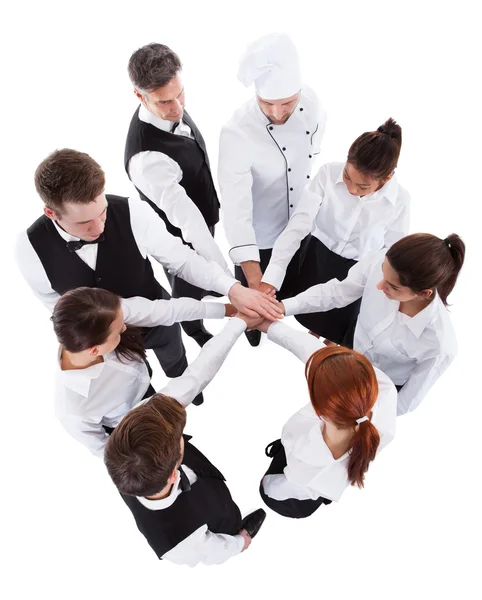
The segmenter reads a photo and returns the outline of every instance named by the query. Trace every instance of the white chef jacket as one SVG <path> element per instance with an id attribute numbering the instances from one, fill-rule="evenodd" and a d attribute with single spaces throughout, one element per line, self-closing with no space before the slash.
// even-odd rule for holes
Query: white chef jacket
<path id="1" fill-rule="evenodd" d="M 310 179 L 313 159 L 319 152 L 326 121 L 326 113 L 319 105 L 316 95 L 310 88 L 303 86 L 298 104 L 288 121 L 282 125 L 273 125 L 262 112 L 255 96 L 235 112 L 232 118 L 222 129 L 220 139 L 218 179 L 220 187 L 225 231 L 231 249 L 229 254 L 235 265 L 250 260 L 259 261 L 259 249 L 271 249 L 298 205 L 303 189 Z"/>
<path id="2" fill-rule="evenodd" d="M 246 329 L 246 324 L 240 319 L 235 317 L 229 320 L 221 332 L 212 338 L 201 350 L 197 358 L 186 370 L 181 376 L 171 380 L 161 393 L 177 400 L 185 406 L 204 389 L 216 374 L 236 341 Z M 176 563 L 194 566 L 200 562 L 204 564 L 218 564 L 241 552 L 244 546 L 244 541 L 241 535 L 216 534 L 208 530 L 207 523 L 203 525 L 161 557 Z M 172 504 L 182 492 L 179 488 L 179 476 L 172 488 L 168 497 L 158 500 L 151 500 L 141 497 L 137 498 L 144 506 L 152 510 L 163 510 Z M 197 479 L 196 474 L 185 465 L 181 465 L 192 486 Z"/>
<path id="3" fill-rule="evenodd" d="M 362 301 L 354 336 L 354 349 L 365 355 L 373 364 L 387 374 L 396 385 L 404 385 L 398 395 L 398 415 L 415 410 L 434 383 L 447 368 L 457 353 L 456 337 L 448 312 L 437 294 L 431 303 L 413 317 L 399 314 L 399 302 L 388 298 L 375 286 L 382 278 L 382 266 L 386 250 L 375 253 L 371 253 L 351 268 L 346 279 L 341 282 L 335 279 L 323 284 L 317 285 L 294 297 L 283 301 L 287 315 L 324 311 L 345 306 L 361 297 Z"/>
<path id="4" fill-rule="evenodd" d="M 108 437 L 102 425 L 114 428 L 125 414 L 131 410 L 142 399 L 148 388 L 150 380 L 146 364 L 142 361 L 118 359 L 114 351 L 104 355 L 104 361 L 83 369 L 61 370 L 61 348 L 58 353 L 55 380 L 55 408 L 57 416 L 67 431 L 97 456 L 103 457 L 104 447 Z M 226 309 L 222 303 L 198 301 L 186 298 L 152 301 L 139 297 L 122 299 L 121 304 L 125 323 L 132 325 L 150 327 L 160 325 L 169 326 L 176 322 L 209 318 L 224 318 Z M 188 403 L 185 390 L 179 390 L 182 402 Z"/>
<path id="5" fill-rule="evenodd" d="M 316 499 L 321 497 L 338 502 L 344 490 L 350 485 L 347 473 L 349 458 L 348 452 L 336 460 L 323 439 L 324 420 L 317 416 L 310 402 L 290 418 L 283 428 L 281 440 L 286 453 L 287 465 L 282 474 L 267 475 L 263 479 L 263 487 L 266 494 L 275 500 L 284 500 L 289 498 L 304 499 Z M 379 390 L 378 397 L 372 410 L 371 421 L 380 433 L 380 442 L 377 452 L 381 451 L 394 437 L 395 433 L 397 397 L 396 388 L 388 377 L 375 367 Z M 276 322 L 268 328 L 268 338 L 291 351 L 305 364 L 312 354 L 324 346 L 321 341 L 306 333 L 295 330 L 281 322 Z"/>
<path id="6" fill-rule="evenodd" d="M 205 259 L 168 232 L 164 223 L 147 203 L 135 198 L 128 199 L 132 231 L 142 257 L 151 256 L 164 266 L 171 273 L 205 290 L 212 290 L 227 296 L 231 286 L 238 282 L 226 273 L 217 263 Z M 59 296 L 52 288 L 46 272 L 25 231 L 19 235 L 16 246 L 16 260 L 22 274 L 37 297 L 52 311 Z M 95 269 L 97 258 L 98 244 L 86 244 L 76 253 L 91 269 Z M 80 239 L 67 233 L 54 222 L 57 231 L 66 242 Z M 107 209 L 107 219 L 109 214 L 109 209 Z"/>
<path id="7" fill-rule="evenodd" d="M 329 249 L 342 257 L 357 260 L 371 252 L 387 248 L 407 234 L 409 229 L 409 210 L 410 198 L 408 193 L 398 182 L 395 175 L 378 191 L 362 197 L 351 195 L 343 181 L 343 171 L 346 163 L 334 162 L 323 165 L 311 182 L 305 189 L 297 208 L 291 217 L 287 226 L 274 245 L 272 256 L 262 280 L 280 290 L 290 260 L 299 247 L 303 238 L 311 232 Z"/>
<path id="8" fill-rule="evenodd" d="M 134 155 L 130 160 L 128 166 L 129 175 L 134 185 L 163 211 L 171 223 L 182 231 L 184 240 L 191 243 L 194 249 L 202 256 L 208 260 L 216 262 L 227 272 L 228 266 L 221 252 L 209 230 L 200 211 L 187 194 L 185 190 L 180 184 L 183 174 L 179 164 L 164 153 L 157 151 L 145 151 Z M 159 118 L 148 111 L 142 104 L 139 111 L 139 119 L 163 131 L 170 132 L 174 123 Z M 181 120 L 173 134 L 193 138 L 190 127 Z"/>

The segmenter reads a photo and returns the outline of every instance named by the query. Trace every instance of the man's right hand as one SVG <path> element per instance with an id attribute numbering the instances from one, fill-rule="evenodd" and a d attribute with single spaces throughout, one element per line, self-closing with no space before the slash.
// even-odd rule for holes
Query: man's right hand
<path id="1" fill-rule="evenodd" d="M 260 316 L 271 321 L 274 321 L 282 317 L 282 310 L 278 301 L 273 297 L 255 290 L 250 289 L 243 286 L 238 282 L 231 287 L 229 291 L 229 299 L 236 309 L 250 317 Z"/>
<path id="2" fill-rule="evenodd" d="M 250 546 L 252 539 L 248 533 L 245 529 L 243 529 L 239 531 L 239 535 L 241 535 L 243 537 L 244 541 L 244 545 L 242 551 L 242 552 L 248 548 Z"/>

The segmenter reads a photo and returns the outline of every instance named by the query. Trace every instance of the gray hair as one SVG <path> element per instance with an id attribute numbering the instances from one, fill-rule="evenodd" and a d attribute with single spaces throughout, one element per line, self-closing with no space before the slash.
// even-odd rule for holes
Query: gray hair
<path id="1" fill-rule="evenodd" d="M 128 73 L 133 86 L 141 93 L 145 95 L 168 84 L 177 74 L 181 70 L 182 65 L 177 54 L 172 51 L 169 47 L 162 44 L 152 43 L 137 49 L 130 58 L 128 65 Z"/>

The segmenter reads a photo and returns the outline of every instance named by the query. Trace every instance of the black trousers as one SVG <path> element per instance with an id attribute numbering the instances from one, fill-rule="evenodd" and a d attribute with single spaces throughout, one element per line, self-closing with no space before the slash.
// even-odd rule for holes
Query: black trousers
<path id="1" fill-rule="evenodd" d="M 259 490 L 262 499 L 267 506 L 282 516 L 293 518 L 305 518 L 312 515 L 322 504 L 330 504 L 331 500 L 321 497 L 315 500 L 310 499 L 302 500 L 291 498 L 283 500 L 276 500 L 268 496 L 264 491 L 262 478 Z M 266 454 L 273 458 L 270 466 L 263 477 L 267 475 L 282 474 L 287 464 L 286 456 L 284 448 L 280 439 L 270 443 L 266 449 Z"/>
<path id="2" fill-rule="evenodd" d="M 176 298 L 185 297 L 191 298 L 196 300 L 200 300 L 205 296 L 214 293 L 202 289 L 186 281 L 181 278 L 171 274 L 165 268 L 164 270 L 167 278 L 171 287 L 172 297 Z M 203 320 L 197 320 L 195 321 L 189 321 L 181 323 L 182 328 L 188 336 L 192 336 L 203 330 Z M 210 225 L 208 228 L 212 236 L 214 237 L 215 227 Z"/>
<path id="3" fill-rule="evenodd" d="M 182 339 L 181 329 L 178 323 L 170 326 L 161 326 L 145 328 L 140 328 L 145 348 L 153 350 L 166 376 L 171 378 L 180 376 L 188 366 L 185 349 Z M 162 295 L 161 299 L 166 300 L 172 298 L 162 287 Z"/>
<path id="4" fill-rule="evenodd" d="M 346 278 L 349 270 L 357 261 L 353 259 L 347 259 L 338 255 L 330 250 L 316 237 L 312 236 L 300 274 L 299 280 L 300 284 L 296 292 L 298 294 L 315 285 L 325 283 L 335 278 L 341 281 Z M 320 312 L 298 315 L 294 315 L 297 321 L 315 333 L 328 339 L 338 344 L 342 344 L 350 328 L 355 326 L 361 303 L 361 298 L 345 307 L 324 312 Z"/>
<path id="5" fill-rule="evenodd" d="M 300 273 L 305 256 L 308 249 L 311 235 L 309 235 L 302 240 L 299 248 L 292 258 L 287 268 L 286 275 L 280 290 L 277 294 L 277 299 L 280 300 L 294 296 L 299 285 Z M 264 273 L 270 261 L 272 253 L 272 249 L 260 249 L 260 266 L 262 273 Z M 242 270 L 241 266 L 235 266 L 235 277 L 242 285 L 247 286 L 247 281 Z"/>

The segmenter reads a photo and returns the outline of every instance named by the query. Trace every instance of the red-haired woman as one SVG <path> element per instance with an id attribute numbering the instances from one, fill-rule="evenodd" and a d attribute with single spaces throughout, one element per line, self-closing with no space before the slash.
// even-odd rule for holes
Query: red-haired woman
<path id="1" fill-rule="evenodd" d="M 363 487 L 365 474 L 376 455 L 394 436 L 395 430 L 397 396 L 395 386 L 385 374 L 373 367 L 367 358 L 355 351 L 342 347 L 326 347 L 314 337 L 295 330 L 280 322 L 272 324 L 265 322 L 259 327 L 268 334 L 268 338 L 291 351 L 306 364 L 305 371 L 311 403 L 292 416 L 283 428 L 281 439 L 269 445 L 265 451 L 273 460 L 260 485 L 261 496 L 268 506 L 283 516 L 301 518 L 311 515 L 319 506 L 338 500 L 349 485 Z"/>
<path id="2" fill-rule="evenodd" d="M 305 189 L 300 201 L 287 226 L 275 243 L 270 262 L 261 280 L 279 290 L 286 274 L 287 266 L 305 236 L 312 232 L 299 278 L 298 291 L 302 291 L 314 285 L 327 282 L 333 278 L 344 279 L 352 266 L 369 253 L 389 247 L 409 232 L 409 193 L 399 185 L 395 173 L 401 149 L 402 137 L 401 128 L 393 119 L 389 119 L 375 131 L 363 133 L 354 141 L 349 149 L 346 162 L 334 162 L 323 165 L 311 183 Z M 298 321 L 313 332 L 337 343 L 341 342 L 349 325 L 355 321 L 361 302 L 356 301 L 347 306 L 323 313 L 296 315 Z"/>
<path id="3" fill-rule="evenodd" d="M 431 234 L 419 233 L 407 236 L 395 243 L 389 250 L 371 254 L 351 268 L 346 279 L 342 281 L 335 279 L 323 284 L 314 286 L 302 293 L 283 302 L 286 315 L 310 313 L 345 306 L 361 298 L 361 306 L 358 320 L 343 342 L 366 356 L 374 365 L 388 375 L 398 388 L 398 414 L 405 414 L 418 406 L 433 384 L 448 367 L 457 352 L 455 335 L 447 308 L 447 298 L 454 286 L 464 261 L 465 245 L 458 235 L 452 234 L 443 240 Z"/>

